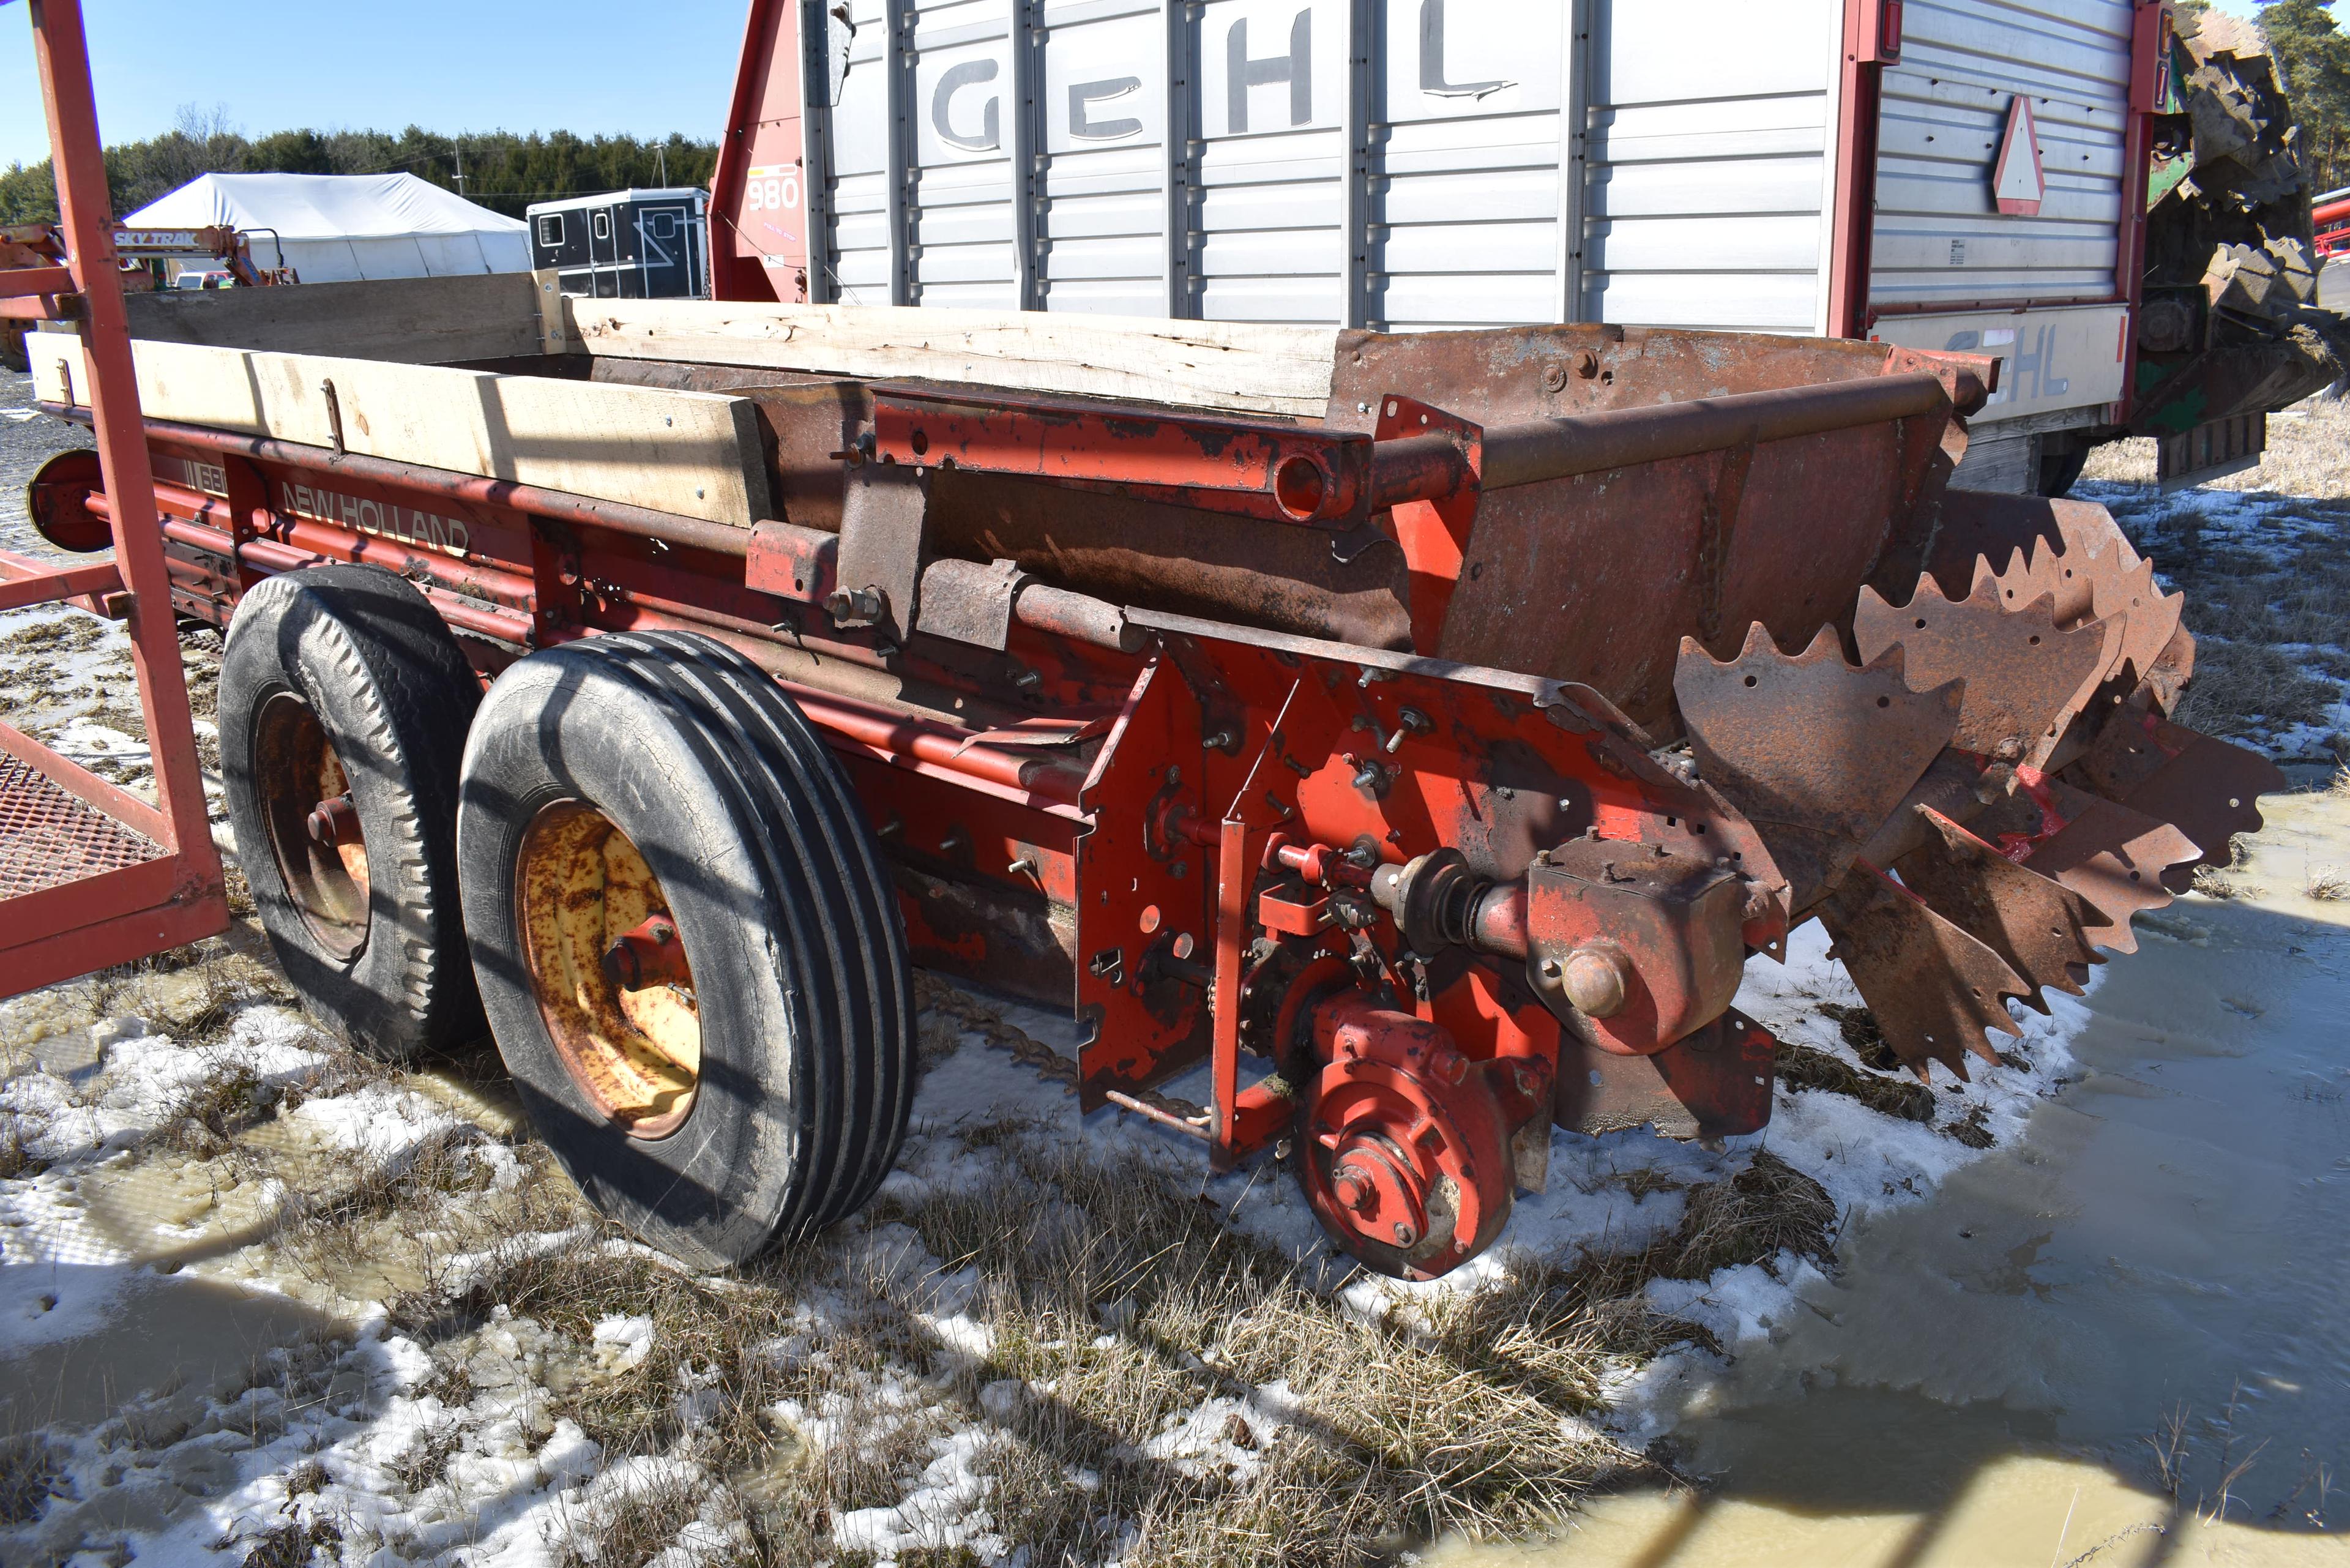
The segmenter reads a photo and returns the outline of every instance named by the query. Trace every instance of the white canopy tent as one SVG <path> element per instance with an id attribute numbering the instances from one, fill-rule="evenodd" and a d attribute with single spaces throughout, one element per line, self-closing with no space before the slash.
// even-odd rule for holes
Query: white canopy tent
<path id="1" fill-rule="evenodd" d="M 408 173 L 344 176 L 277 173 L 212 174 L 202 176 L 121 220 L 126 227 L 173 229 L 227 226 L 248 234 L 254 263 L 265 268 L 278 265 L 277 246 L 304 284 L 530 270 L 533 264 L 526 223 L 485 209 Z"/>

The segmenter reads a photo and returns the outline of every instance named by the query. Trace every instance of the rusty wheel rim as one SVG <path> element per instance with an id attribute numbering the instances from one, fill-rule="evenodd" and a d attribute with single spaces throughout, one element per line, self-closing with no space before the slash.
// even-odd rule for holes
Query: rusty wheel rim
<path id="1" fill-rule="evenodd" d="M 558 1058 L 584 1096 L 605 1118 L 636 1138 L 657 1138 L 676 1130 L 691 1109 L 700 1077 L 701 1026 L 691 977 L 661 888 L 635 844 L 608 817 L 585 803 L 565 800 L 542 808 L 523 835 L 515 870 L 515 906 L 529 982 Z M 612 962 L 615 948 L 646 927 L 666 928 L 676 949 L 670 972 L 637 974 Z M 620 982 L 624 973 L 640 982 L 632 990 Z"/>
<path id="2" fill-rule="evenodd" d="M 348 775 L 309 704 L 292 693 L 279 692 L 267 700 L 256 720 L 254 772 L 272 852 L 287 896 L 315 940 L 336 959 L 350 962 L 366 948 L 369 929 L 369 879 L 367 846 L 351 799 Z"/>

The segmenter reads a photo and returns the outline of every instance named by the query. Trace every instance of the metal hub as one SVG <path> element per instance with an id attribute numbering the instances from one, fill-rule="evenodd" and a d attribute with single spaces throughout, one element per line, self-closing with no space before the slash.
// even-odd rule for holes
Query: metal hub
<path id="1" fill-rule="evenodd" d="M 1349 1136 L 1331 1155 L 1331 1192 L 1337 1205 L 1346 1212 L 1352 1227 L 1362 1234 L 1408 1251 L 1417 1246 L 1429 1231 L 1427 1191 L 1410 1158 L 1382 1133 Z"/>
<path id="2" fill-rule="evenodd" d="M 1315 1016 L 1316 1046 L 1327 1060 L 1311 1084 L 1299 1116 L 1299 1177 L 1311 1207 L 1336 1245 L 1384 1274 L 1412 1279 L 1435 1278 L 1483 1250 L 1506 1222 L 1516 1184 L 1509 1141 L 1518 1127 L 1548 1108 L 1551 1076 L 1546 1062 L 1513 1059 L 1471 1063 L 1439 1025 L 1381 1008 L 1362 992 L 1347 992 L 1320 1004 Z"/>
<path id="3" fill-rule="evenodd" d="M 345 769 L 309 704 L 292 692 L 280 692 L 265 702 L 255 725 L 254 774 L 275 860 L 288 898 L 313 936 L 328 953 L 347 962 L 357 959 L 368 943 L 370 890 L 367 846 Z"/>
<path id="4" fill-rule="evenodd" d="M 600 1113 L 635 1137 L 653 1138 L 673 1132 L 690 1112 L 698 1084 L 702 1047 L 698 1003 L 685 947 L 660 885 L 639 850 L 611 820 L 592 806 L 573 800 L 544 807 L 525 832 L 515 870 L 516 909 L 529 979 L 556 1053 L 576 1083 Z"/>

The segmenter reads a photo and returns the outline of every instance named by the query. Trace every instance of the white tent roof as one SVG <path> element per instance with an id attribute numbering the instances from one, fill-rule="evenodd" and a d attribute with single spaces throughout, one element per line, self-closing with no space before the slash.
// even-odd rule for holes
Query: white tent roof
<path id="1" fill-rule="evenodd" d="M 347 176 L 276 173 L 212 174 L 202 176 L 123 219 L 125 226 L 173 229 L 225 226 L 249 233 L 255 263 L 274 265 L 269 230 L 284 244 L 286 259 L 306 282 L 528 270 L 532 264 L 525 223 L 484 208 L 408 173 Z"/>

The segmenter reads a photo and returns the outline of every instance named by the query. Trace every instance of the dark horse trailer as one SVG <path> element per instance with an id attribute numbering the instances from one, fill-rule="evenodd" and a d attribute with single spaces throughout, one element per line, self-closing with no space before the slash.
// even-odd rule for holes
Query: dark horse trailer
<path id="1" fill-rule="evenodd" d="M 564 294 L 577 297 L 698 298 L 707 294 L 707 194 L 697 187 L 624 191 L 534 203 L 528 207 L 535 269 L 557 271 Z"/>

